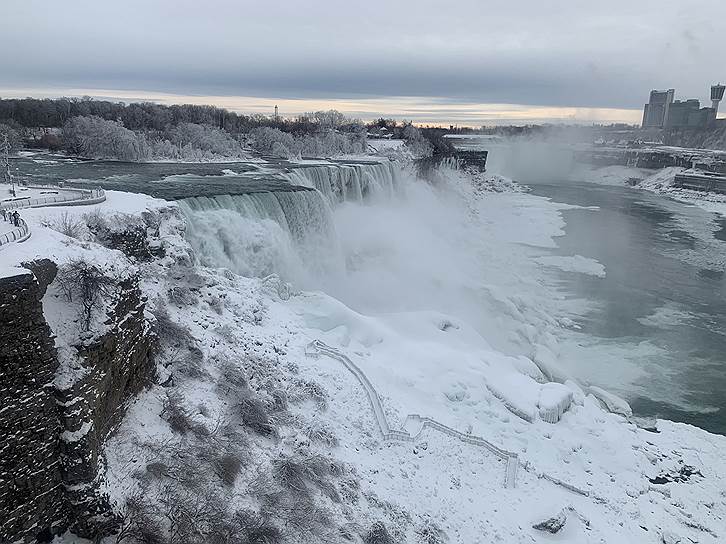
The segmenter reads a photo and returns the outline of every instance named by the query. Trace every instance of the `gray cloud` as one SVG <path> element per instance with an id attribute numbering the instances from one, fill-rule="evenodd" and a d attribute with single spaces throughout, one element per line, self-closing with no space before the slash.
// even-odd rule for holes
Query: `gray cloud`
<path id="1" fill-rule="evenodd" d="M 706 98 L 708 84 L 726 79 L 718 21 L 726 21 L 726 4 L 722 0 L 582 2 L 578 0 L 450 1 L 415 0 L 350 2 L 335 1 L 279 2 L 160 0 L 90 1 L 3 0 L 0 21 L 0 79 L 4 87 L 66 87 L 141 90 L 185 94 L 295 98 L 435 97 L 440 102 L 502 103 L 603 108 L 639 108 L 652 87 L 676 87 L 679 95 Z"/>

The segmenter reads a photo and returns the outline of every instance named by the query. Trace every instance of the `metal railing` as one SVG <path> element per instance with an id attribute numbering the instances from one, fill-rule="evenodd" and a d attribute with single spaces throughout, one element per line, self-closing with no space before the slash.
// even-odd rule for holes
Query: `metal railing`
<path id="1" fill-rule="evenodd" d="M 69 194 L 12 200 L 0 202 L 0 209 L 7 212 L 18 209 L 54 206 L 81 205 L 89 205 L 99 203 L 106 200 L 105 190 L 101 189 L 66 189 L 58 186 L 36 185 L 28 185 L 37 189 L 62 190 Z M 0 247 L 12 242 L 21 242 L 27 240 L 31 234 L 29 226 L 24 219 L 18 216 L 18 226 L 0 236 Z"/>
<path id="2" fill-rule="evenodd" d="M 23 241 L 30 236 L 30 230 L 27 224 L 24 219 L 20 218 L 18 221 L 19 225 L 10 231 L 1 235 L 0 236 L 0 246 L 7 244 L 11 242 L 19 241 Z"/>
<path id="3" fill-rule="evenodd" d="M 489 451 L 506 463 L 504 479 L 504 488 L 516 488 L 518 469 L 520 465 L 526 472 L 534 472 L 537 477 L 544 479 L 569 491 L 587 497 L 592 497 L 600 501 L 604 500 L 590 492 L 548 474 L 538 471 L 528 462 L 524 462 L 516 452 L 509 451 L 496 445 L 480 436 L 464 433 L 428 417 L 424 417 L 418 414 L 411 414 L 407 415 L 402 429 L 392 429 L 387 419 L 377 391 L 362 371 L 351 359 L 341 352 L 319 340 L 314 340 L 306 346 L 305 355 L 316 358 L 323 355 L 341 362 L 355 377 L 362 386 L 371 405 L 375 422 L 384 440 L 393 441 L 414 442 L 419 439 L 426 428 L 433 429 L 465 443 L 481 447 Z M 415 429 L 407 430 L 415 426 Z"/>
<path id="4" fill-rule="evenodd" d="M 463 433 L 430 418 L 421 416 L 417 414 L 409 414 L 406 418 L 406 422 L 417 422 L 420 427 L 416 433 L 412 433 L 405 429 L 392 429 L 387 419 L 377 391 L 359 367 L 352 360 L 342 353 L 319 340 L 314 340 L 306 346 L 306 356 L 317 357 L 322 354 L 339 361 L 354 375 L 363 388 L 370 403 L 377 426 L 384 440 L 413 442 L 417 440 L 426 428 L 431 428 L 466 443 L 485 448 L 505 462 L 506 466 L 504 478 L 504 487 L 511 488 L 516 487 L 517 470 L 519 462 L 518 455 L 497 446 L 481 437 Z"/>
<path id="5" fill-rule="evenodd" d="M 32 198 L 15 200 L 0 202 L 0 207 L 9 210 L 33 207 L 40 207 L 56 205 L 65 205 L 66 203 L 81 204 L 91 204 L 101 202 L 105 200 L 105 191 L 102 189 L 87 190 L 77 189 L 68 190 L 63 188 L 64 191 L 75 193 L 74 194 L 60 195 Z M 44 188 L 51 189 L 51 187 L 42 186 L 37 188 Z M 60 189 L 57 187 L 52 187 L 52 189 Z"/>

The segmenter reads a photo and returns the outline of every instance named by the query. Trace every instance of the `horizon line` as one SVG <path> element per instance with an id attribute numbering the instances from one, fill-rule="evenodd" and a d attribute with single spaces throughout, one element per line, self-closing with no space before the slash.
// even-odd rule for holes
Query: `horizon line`
<path id="1" fill-rule="evenodd" d="M 336 109 L 350 117 L 371 121 L 382 117 L 409 121 L 416 125 L 448 127 L 452 125 L 462 128 L 477 128 L 488 125 L 577 124 L 583 125 L 624 123 L 640 125 L 642 110 L 623 108 L 571 107 L 497 103 L 481 103 L 462 101 L 452 101 L 443 97 L 408 97 L 400 96 L 341 99 L 337 98 L 318 98 L 294 99 L 277 97 L 204 95 L 165 93 L 156 91 L 80 88 L 2 88 L 0 92 L 0 98 L 34 98 L 38 99 L 77 98 L 89 97 L 93 99 L 127 103 L 151 102 L 163 105 L 183 104 L 216 106 L 240 114 L 272 114 L 275 106 L 279 106 L 281 116 L 296 116 L 313 111 Z"/>

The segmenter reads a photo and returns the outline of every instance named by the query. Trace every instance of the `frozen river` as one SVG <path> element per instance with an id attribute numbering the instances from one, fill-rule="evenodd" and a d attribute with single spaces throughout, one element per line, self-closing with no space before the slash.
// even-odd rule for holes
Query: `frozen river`
<path id="1" fill-rule="evenodd" d="M 583 332 L 570 347 L 570 360 L 583 367 L 577 373 L 605 386 L 614 388 L 627 397 L 636 413 L 692 423 L 711 431 L 726 434 L 726 237 L 726 220 L 695 207 L 631 188 L 572 182 L 529 184 L 534 194 L 548 197 L 557 202 L 598 209 L 570 209 L 562 212 L 566 222 L 565 235 L 557 239 L 558 253 L 565 255 L 577 254 L 598 260 L 605 268 L 605 277 L 562 272 L 559 287 L 564 294 L 588 300 L 588 309 L 578 320 Z"/>

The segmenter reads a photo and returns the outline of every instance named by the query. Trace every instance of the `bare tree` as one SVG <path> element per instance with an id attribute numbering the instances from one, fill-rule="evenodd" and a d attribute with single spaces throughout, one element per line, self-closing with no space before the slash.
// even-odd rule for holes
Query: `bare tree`
<path id="1" fill-rule="evenodd" d="M 98 266 L 81 259 L 73 259 L 60 268 L 57 279 L 60 288 L 70 303 L 75 299 L 81 304 L 84 330 L 89 332 L 94 311 L 101 306 L 103 297 L 110 296 L 113 292 L 114 280 L 106 275 Z"/>

